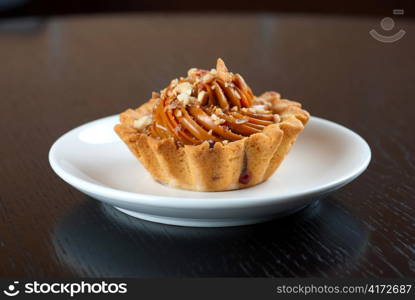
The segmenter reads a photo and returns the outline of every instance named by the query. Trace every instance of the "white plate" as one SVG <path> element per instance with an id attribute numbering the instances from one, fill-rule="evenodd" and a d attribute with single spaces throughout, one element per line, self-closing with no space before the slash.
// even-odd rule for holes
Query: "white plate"
<path id="1" fill-rule="evenodd" d="M 118 116 L 111 116 L 85 124 L 66 133 L 55 142 L 49 151 L 49 161 L 54 171 L 65 181 L 82 192 L 94 198 L 112 205 L 121 211 L 138 218 L 162 223 L 187 226 L 231 226 L 256 223 L 267 220 L 299 210 L 314 200 L 347 184 L 363 172 L 370 162 L 371 152 L 367 143 L 356 133 L 336 123 L 319 118 L 313 117 L 276 173 L 267 181 L 251 188 L 233 191 L 219 192 L 194 192 L 170 188 L 153 181 L 151 177 L 115 134 L 112 127 L 118 122 Z"/>

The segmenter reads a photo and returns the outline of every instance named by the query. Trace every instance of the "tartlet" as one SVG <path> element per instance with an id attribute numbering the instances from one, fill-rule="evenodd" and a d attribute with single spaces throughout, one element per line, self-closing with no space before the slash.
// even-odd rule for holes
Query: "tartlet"
<path id="1" fill-rule="evenodd" d="M 268 92 L 256 97 L 240 75 L 229 72 L 222 60 L 218 58 L 216 68 L 209 71 L 195 68 L 189 70 L 187 77 L 173 80 L 166 88 L 157 93 L 153 93 L 151 99 L 136 109 L 129 109 L 120 114 L 120 123 L 115 126 L 115 131 L 156 181 L 176 188 L 199 191 L 221 191 L 245 188 L 258 184 L 268 179 L 278 168 L 309 119 L 309 113 L 302 108 L 300 103 L 284 99 L 277 92 Z"/>

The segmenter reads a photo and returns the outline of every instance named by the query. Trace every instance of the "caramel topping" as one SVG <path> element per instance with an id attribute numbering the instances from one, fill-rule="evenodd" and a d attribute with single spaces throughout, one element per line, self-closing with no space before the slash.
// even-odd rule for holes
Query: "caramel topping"
<path id="1" fill-rule="evenodd" d="M 153 93 L 153 97 L 157 102 L 153 111 L 152 122 L 145 128 L 146 132 L 153 137 L 164 138 L 173 137 L 183 144 L 199 144 L 204 141 L 217 142 L 225 142 L 238 140 L 255 133 L 261 132 L 265 127 L 276 122 L 279 118 L 265 105 L 255 105 L 254 96 L 251 90 L 244 80 L 241 75 L 229 72 L 222 59 L 218 59 L 216 68 L 211 71 L 193 68 L 188 71 L 188 77 L 173 80 L 168 87 L 159 94 Z"/>

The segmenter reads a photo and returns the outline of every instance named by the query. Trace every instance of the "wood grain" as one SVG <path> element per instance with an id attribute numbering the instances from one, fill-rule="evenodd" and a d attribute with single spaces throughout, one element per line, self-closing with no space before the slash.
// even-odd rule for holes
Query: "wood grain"
<path id="1" fill-rule="evenodd" d="M 415 42 L 415 22 L 396 20 L 396 25 L 408 32 L 404 39 L 392 44 L 383 44 L 371 38 L 367 31 L 379 27 L 379 20 L 371 18 L 260 15 L 136 15 L 41 19 L 0 22 L 0 131 L 2 139 L 0 151 L 0 277 L 74 277 L 78 276 L 145 277 L 208 277 L 212 276 L 293 277 L 399 277 L 415 275 L 415 202 L 414 196 L 415 146 L 412 121 L 415 108 L 414 62 Z M 173 78 L 194 66 L 211 68 L 217 57 L 223 57 L 231 69 L 241 73 L 257 93 L 267 90 L 277 90 L 290 99 L 301 101 L 311 113 L 345 125 L 362 135 L 372 147 L 373 159 L 367 171 L 354 182 L 301 212 L 289 217 L 260 225 L 219 229 L 201 229 L 167 226 L 133 219 L 95 201 L 68 186 L 53 173 L 47 161 L 48 150 L 54 140 L 68 130 L 85 122 L 116 113 L 146 101 L 153 91 L 163 87 Z"/>

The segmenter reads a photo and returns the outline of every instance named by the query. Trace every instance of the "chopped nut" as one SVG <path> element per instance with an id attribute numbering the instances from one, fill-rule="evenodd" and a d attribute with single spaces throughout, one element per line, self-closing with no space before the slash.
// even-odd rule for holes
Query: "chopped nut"
<path id="1" fill-rule="evenodd" d="M 238 105 L 237 107 L 236 105 L 232 107 L 231 110 L 231 111 L 236 112 L 238 111 Z"/>
<path id="2" fill-rule="evenodd" d="M 225 145 L 228 144 L 229 141 L 227 140 L 223 140 L 222 143 L 223 144 Z"/>
<path id="3" fill-rule="evenodd" d="M 182 102 L 186 101 L 188 99 L 189 95 L 184 93 L 180 94 L 177 96 L 177 98 L 178 100 Z"/>
<path id="4" fill-rule="evenodd" d="M 206 93 L 206 92 L 202 90 L 202 91 L 199 92 L 197 98 L 198 101 L 201 102 L 203 101 L 201 100 L 203 100 Z"/>
<path id="5" fill-rule="evenodd" d="M 224 119 L 218 118 L 219 119 L 214 121 L 215 125 L 220 125 L 226 122 Z"/>
<path id="6" fill-rule="evenodd" d="M 215 125 L 219 125 L 225 123 L 226 121 L 224 119 L 220 118 L 214 113 L 211 116 L 212 120 L 213 120 Z"/>
<path id="7" fill-rule="evenodd" d="M 173 109 L 177 108 L 177 104 L 176 103 L 173 103 L 169 104 L 169 105 L 165 107 L 165 111 L 169 110 L 173 110 Z"/>
<path id="8" fill-rule="evenodd" d="M 202 82 L 207 83 L 209 83 L 215 78 L 211 75 L 213 74 L 208 73 L 204 75 L 203 74 L 202 81 Z"/>
<path id="9" fill-rule="evenodd" d="M 193 86 L 188 82 L 186 81 L 181 83 L 176 86 L 175 91 L 179 93 L 177 94 L 186 94 L 190 96 L 192 94 Z"/>
<path id="10" fill-rule="evenodd" d="M 173 88 L 174 87 L 178 85 L 178 79 L 176 78 L 177 79 L 173 79 L 170 84 Z"/>
<path id="11" fill-rule="evenodd" d="M 274 114 L 273 116 L 274 120 L 275 123 L 279 123 L 281 119 L 279 115 L 278 114 Z"/>
<path id="12" fill-rule="evenodd" d="M 197 73 L 199 73 L 197 68 L 192 68 L 188 70 L 188 76 L 195 77 L 199 74 Z"/>
<path id="13" fill-rule="evenodd" d="M 152 116 L 150 115 L 144 115 L 139 119 L 134 121 L 133 123 L 133 127 L 136 129 L 141 130 L 145 128 L 146 127 L 151 124 L 152 120 Z"/>
<path id="14" fill-rule="evenodd" d="M 168 88 L 166 92 L 167 96 L 170 97 L 177 95 L 177 93 L 174 89 L 170 88 Z"/>
<path id="15" fill-rule="evenodd" d="M 191 104 L 195 102 L 197 99 L 194 97 L 193 97 L 186 93 L 182 93 L 177 96 L 177 99 L 185 105 Z"/>
<path id="16" fill-rule="evenodd" d="M 182 115 L 182 111 L 180 110 L 175 110 L 175 114 L 177 117 L 181 117 Z"/>
<path id="17" fill-rule="evenodd" d="M 211 118 L 215 121 L 219 120 L 219 117 L 215 114 L 213 114 L 212 113 Z"/>
<path id="18" fill-rule="evenodd" d="M 213 132 L 213 130 L 211 128 L 208 132 L 209 135 L 210 133 L 210 136 Z"/>

